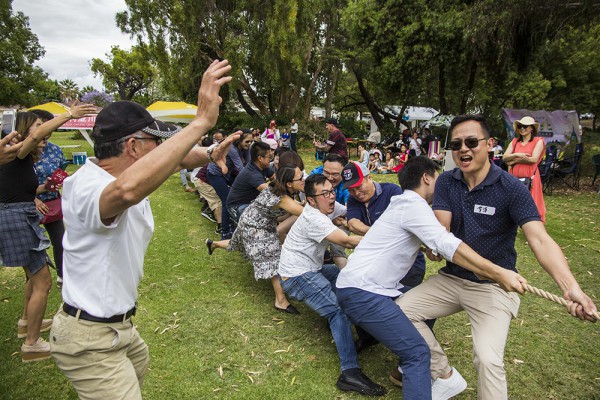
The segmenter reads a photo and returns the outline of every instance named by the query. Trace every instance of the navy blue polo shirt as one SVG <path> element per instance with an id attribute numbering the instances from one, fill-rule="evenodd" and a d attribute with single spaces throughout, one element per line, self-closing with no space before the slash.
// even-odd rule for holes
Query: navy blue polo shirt
<path id="1" fill-rule="evenodd" d="M 514 245 L 518 227 L 530 221 L 542 221 L 528 189 L 521 182 L 492 163 L 490 170 L 484 181 L 470 191 L 463 177 L 462 171 L 458 168 L 444 173 L 437 180 L 432 208 L 436 210 L 450 211 L 452 215 L 450 230 L 454 235 L 462 240 L 483 257 L 504 268 L 515 271 L 517 255 Z M 490 282 L 479 279 L 470 271 L 448 261 L 442 271 L 474 282 Z"/>
<path id="2" fill-rule="evenodd" d="M 358 201 L 351 196 L 348 198 L 347 207 L 347 212 L 346 217 L 348 221 L 352 219 L 357 219 L 368 226 L 372 226 L 373 224 L 381 215 L 385 211 L 389 204 L 392 196 L 400 195 L 404 192 L 399 186 L 392 183 L 379 183 L 374 181 L 375 189 L 375 193 L 369 201 L 368 208 L 363 203 Z"/>
<path id="3" fill-rule="evenodd" d="M 262 170 L 257 167 L 255 163 L 249 162 L 242 170 L 235 179 L 231 187 L 227 198 L 226 205 L 228 207 L 236 207 L 245 204 L 249 204 L 258 196 L 260 192 L 257 188 L 266 182 L 266 178 L 273 175 L 273 171 L 270 167 Z"/>

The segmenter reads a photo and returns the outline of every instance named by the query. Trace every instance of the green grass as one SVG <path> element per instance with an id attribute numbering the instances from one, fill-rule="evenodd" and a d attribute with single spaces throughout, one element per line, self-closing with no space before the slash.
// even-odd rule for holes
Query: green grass
<path id="1" fill-rule="evenodd" d="M 338 391 L 334 386 L 340 370 L 338 358 L 325 322 L 301 304 L 297 305 L 302 315 L 290 316 L 274 311 L 272 289 L 268 281 L 255 282 L 251 265 L 236 253 L 217 252 L 209 258 L 203 242 L 206 237 L 214 237 L 214 224 L 202 218 L 196 196 L 183 191 L 178 175 L 174 175 L 151 197 L 156 229 L 146 257 L 144 278 L 139 290 L 139 310 L 135 320 L 141 335 L 150 347 L 151 363 L 143 389 L 144 399 L 190 399 L 209 398 L 232 399 L 357 399 L 363 397 Z M 560 305 L 526 294 L 522 299 L 519 316 L 512 322 L 505 357 L 510 399 L 600 399 L 600 324 L 583 323 L 569 316 Z M 16 323 L 21 312 L 24 275 L 21 269 L 1 268 L 0 278 L 0 399 L 76 399 L 76 393 L 52 361 L 22 364 L 19 352 L 22 341 L 16 338 Z M 599 303 L 600 291 L 600 196 L 592 193 L 558 193 L 547 198 L 547 228 L 563 249 L 583 289 Z M 469 324 L 464 313 L 438 320 L 435 330 L 453 365 L 459 369 L 469 384 L 468 390 L 456 399 L 476 399 L 476 380 L 473 363 Z M 360 354 L 361 366 L 369 376 L 389 389 L 388 398 L 401 398 L 401 391 L 390 384 L 386 376 L 395 363 L 395 357 L 381 345 Z M 517 243 L 519 269 L 532 285 L 556 293 L 556 286 L 535 260 L 520 233 Z M 60 294 L 54 286 L 50 294 L 47 316 L 60 306 Z M 65 134 L 57 134 L 52 140 L 60 145 L 73 143 Z M 302 153 L 309 170 L 316 165 L 312 152 Z M 428 274 L 434 273 L 442 263 L 428 263 Z M 394 181 L 393 175 L 377 175 L 376 180 Z M 76 151 L 91 151 L 82 140 L 83 146 Z"/>

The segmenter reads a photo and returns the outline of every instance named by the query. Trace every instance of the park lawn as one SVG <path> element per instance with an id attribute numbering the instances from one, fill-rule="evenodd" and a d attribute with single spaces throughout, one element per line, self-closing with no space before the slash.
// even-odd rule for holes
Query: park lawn
<path id="1" fill-rule="evenodd" d="M 138 329 L 150 348 L 150 367 L 143 389 L 144 399 L 187 399 L 210 398 L 235 399 L 339 399 L 362 398 L 358 395 L 344 393 L 334 388 L 340 370 L 338 358 L 325 322 L 301 304 L 294 303 L 303 315 L 291 316 L 273 310 L 273 294 L 269 281 L 254 281 L 251 265 L 236 253 L 217 252 L 209 258 L 204 243 L 206 237 L 215 238 L 214 224 L 201 217 L 197 197 L 183 190 L 176 173 L 160 189 L 150 196 L 156 228 L 146 256 L 145 275 L 139 290 L 138 314 L 135 319 Z M 596 399 L 600 393 L 600 324 L 583 323 L 569 316 L 561 306 L 527 293 L 523 298 L 519 315 L 512 323 L 505 356 L 510 399 Z M 76 399 L 76 393 L 52 361 L 25 364 L 21 362 L 19 351 L 22 341 L 16 338 L 16 322 L 21 311 L 24 275 L 21 269 L 1 268 L 0 276 L 0 399 Z M 548 209 L 548 230 L 563 249 L 583 289 L 599 303 L 600 291 L 600 195 L 590 194 L 557 194 L 546 198 Z M 463 313 L 438 320 L 435 330 L 453 365 L 463 374 L 470 387 L 456 399 L 475 399 L 477 379 L 472 362 L 472 348 L 468 321 Z M 397 360 L 380 344 L 363 352 L 359 357 L 362 368 L 369 376 L 389 389 L 388 398 L 401 398 L 401 391 L 389 383 L 387 376 Z M 541 269 L 520 233 L 517 240 L 519 270 L 532 285 L 559 294 L 554 283 Z M 53 286 L 49 299 L 47 315 L 52 315 L 60 306 L 60 292 Z M 302 152 L 308 171 L 317 165 L 311 152 Z M 434 273 L 444 264 L 428 262 L 428 274 Z M 376 175 L 377 181 L 395 181 L 394 175 Z M 53 139 L 60 145 L 74 142 L 61 135 Z M 92 151 L 85 145 L 76 151 Z"/>

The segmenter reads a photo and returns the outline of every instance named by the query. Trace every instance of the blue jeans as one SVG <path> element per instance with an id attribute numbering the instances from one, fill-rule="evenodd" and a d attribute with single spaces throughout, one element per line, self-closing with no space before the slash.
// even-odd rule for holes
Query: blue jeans
<path id="1" fill-rule="evenodd" d="M 431 400 L 430 350 L 423 338 L 393 299 L 389 297 L 376 294 L 356 288 L 337 288 L 337 294 L 338 302 L 352 323 L 364 329 L 393 352 L 400 357 L 403 374 L 403 400 Z"/>
<path id="2" fill-rule="evenodd" d="M 221 240 L 230 239 L 232 234 L 230 215 L 225 206 L 229 192 L 229 186 L 227 181 L 225 177 L 221 175 L 214 175 L 208 172 L 207 176 L 209 184 L 214 188 L 217 194 L 220 199 L 223 206 L 221 209 L 221 224 L 222 228 L 221 235 Z"/>
<path id="3" fill-rule="evenodd" d="M 308 272 L 302 275 L 284 280 L 279 278 L 282 287 L 287 295 L 293 299 L 304 302 L 309 307 L 323 317 L 327 318 L 336 347 L 339 356 L 342 371 L 352 368 L 359 368 L 356 351 L 354 346 L 350 322 L 338 304 L 335 293 L 335 284 L 339 270 L 335 265 L 327 264 L 318 272 Z"/>
<path id="4" fill-rule="evenodd" d="M 227 209 L 230 217 L 230 220 L 233 226 L 237 227 L 238 223 L 239 225 L 239 220 L 242 214 L 245 210 L 250 204 L 243 204 L 239 205 L 230 207 L 228 205 Z"/>

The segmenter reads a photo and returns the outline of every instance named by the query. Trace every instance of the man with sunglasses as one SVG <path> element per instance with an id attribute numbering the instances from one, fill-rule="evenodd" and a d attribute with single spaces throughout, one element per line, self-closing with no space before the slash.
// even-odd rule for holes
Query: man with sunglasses
<path id="1" fill-rule="evenodd" d="M 213 61 L 204 74 L 199 92 L 197 118 L 182 130 L 154 119 L 143 106 L 133 102 L 122 101 L 111 103 L 98 114 L 93 132 L 95 158 L 89 158 L 77 173 L 64 180 L 62 206 L 66 230 L 64 241 L 64 282 L 62 293 L 64 304 L 54 318 L 49 340 L 53 357 L 58 367 L 72 383 L 80 398 L 93 399 L 141 399 L 141 388 L 149 361 L 148 347 L 136 331 L 131 318 L 135 315 L 139 284 L 143 274 L 144 256 L 155 228 L 148 196 L 174 173 L 182 168 L 192 168 L 215 161 L 223 168 L 229 147 L 239 134 L 232 135 L 222 144 L 209 147 L 194 147 L 199 139 L 216 123 L 221 100 L 219 89 L 230 80 L 228 61 Z"/>
<path id="2" fill-rule="evenodd" d="M 503 268 L 516 272 L 516 252 L 514 247 L 518 226 L 522 228 L 525 237 L 540 264 L 552 277 L 562 291 L 564 298 L 574 302 L 568 308 L 571 315 L 594 321 L 595 305 L 581 289 L 572 274 L 562 251 L 546 231 L 529 192 L 522 183 L 489 161 L 488 153 L 493 144 L 484 117 L 477 115 L 461 115 L 452 120 L 449 130 L 453 159 L 458 168 L 444 173 L 437 180 L 432 206 L 437 218 L 447 229 L 482 256 Z M 447 358 L 438 342 L 424 323 L 428 319 L 439 318 L 464 310 L 469 317 L 473 342 L 474 361 L 478 374 L 478 399 L 493 400 L 508 398 L 506 376 L 504 368 L 504 350 L 511 319 L 517 315 L 520 299 L 515 292 L 506 292 L 497 285 L 454 263 L 448 261 L 440 271 L 396 301 L 429 345 L 431 353 L 431 376 L 445 389 L 436 393 L 435 399 L 447 399 L 461 392 L 460 380 L 453 374 Z M 437 256 L 428 252 L 430 259 L 442 260 Z"/>
<path id="3" fill-rule="evenodd" d="M 346 248 L 354 248 L 363 236 L 350 236 L 335 226 L 327 215 L 333 213 L 336 206 L 335 193 L 329 180 L 323 174 L 312 174 L 305 181 L 305 192 L 307 204 L 288 234 L 282 247 L 278 271 L 282 288 L 292 298 L 303 302 L 321 316 L 327 318 L 340 360 L 342 372 L 337 382 L 337 387 L 345 391 L 353 391 L 372 396 L 385 395 L 385 388 L 371 381 L 359 368 L 356 351 L 354 346 L 350 322 L 339 306 L 335 294 L 335 285 L 339 270 L 335 265 L 329 264 L 323 265 L 323 256 L 328 243 L 335 243 Z"/>

